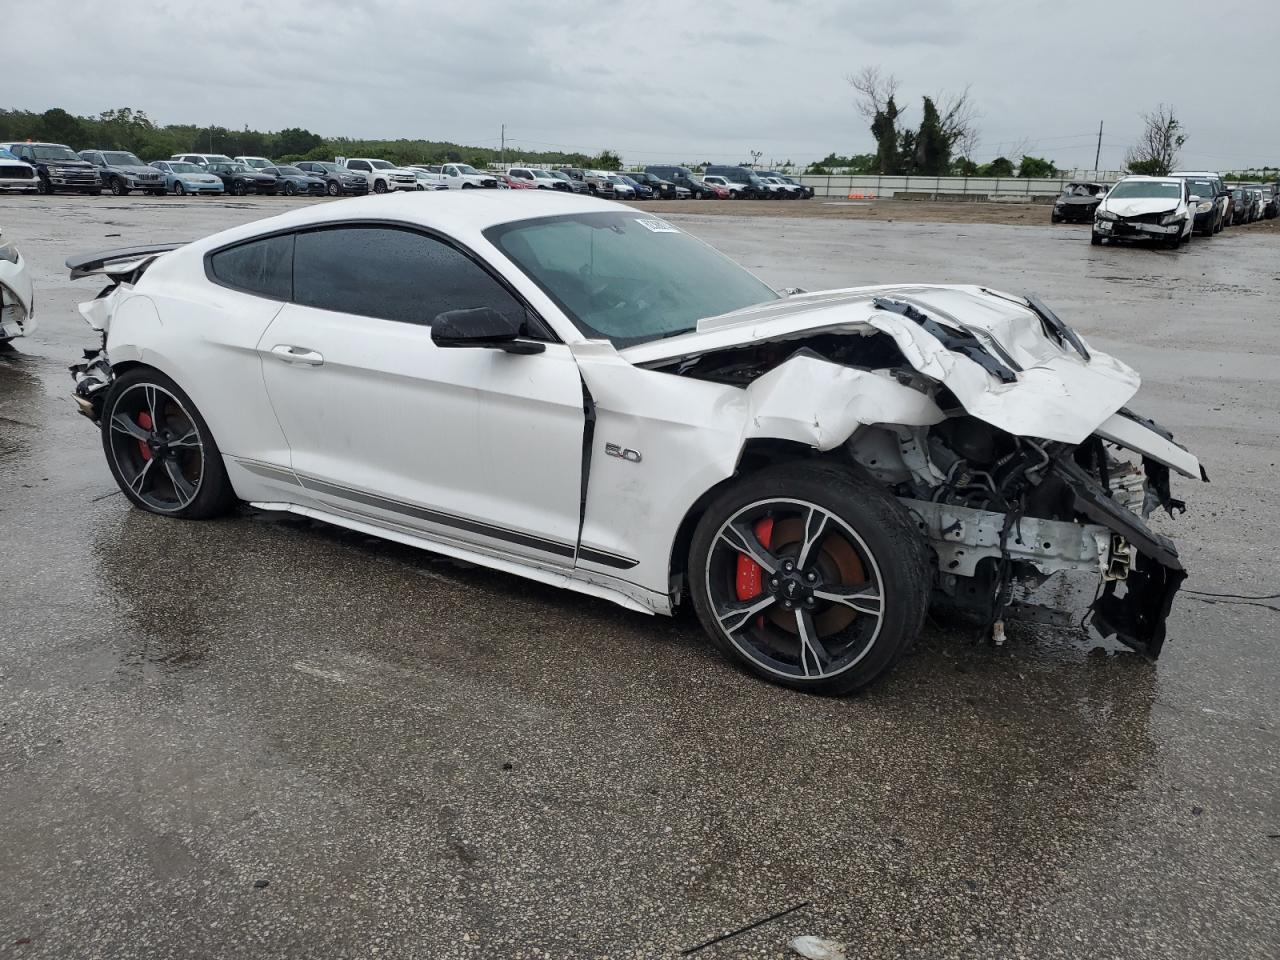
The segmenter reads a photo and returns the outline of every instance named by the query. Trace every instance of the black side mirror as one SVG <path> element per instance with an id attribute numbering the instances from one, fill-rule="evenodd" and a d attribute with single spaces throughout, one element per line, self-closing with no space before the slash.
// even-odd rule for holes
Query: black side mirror
<path id="1" fill-rule="evenodd" d="M 510 353 L 527 355 L 545 352 L 545 343 L 519 340 L 524 330 L 522 324 L 490 307 L 479 307 L 441 312 L 432 322 L 432 341 L 438 346 L 444 348 L 462 348 L 467 347 L 497 349 Z"/>

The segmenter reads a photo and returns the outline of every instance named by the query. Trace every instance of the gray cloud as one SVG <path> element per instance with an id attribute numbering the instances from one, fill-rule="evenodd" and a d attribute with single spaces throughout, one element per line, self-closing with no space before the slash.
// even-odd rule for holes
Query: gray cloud
<path id="1" fill-rule="evenodd" d="M 1161 102 L 1175 104 L 1188 132 L 1185 161 L 1209 168 L 1280 162 L 1280 133 L 1265 97 L 1256 104 L 1240 92 L 1274 89 L 1273 49 L 1280 13 L 1248 0 L 1226 0 L 1211 13 L 1215 22 L 1251 23 L 1252 30 L 1232 33 L 1229 69 L 1193 69 L 1196 32 L 1205 15 L 1202 4 L 1171 0 L 1157 7 L 1086 0 L 1076 4 L 935 0 L 893 5 L 874 0 L 650 0 L 640 13 L 609 0 L 426 5 L 410 0 L 217 0 L 216 9 L 134 0 L 129 18 L 103 17 L 98 2 L 61 0 L 58 17 L 32 16 L 6 20 L 5 106 L 42 110 L 55 105 L 83 114 L 128 104 L 160 121 L 274 129 L 299 125 L 331 136 L 416 137 L 495 144 L 503 122 L 516 148 L 555 145 L 584 150 L 617 149 L 629 160 L 743 160 L 753 148 L 769 159 L 807 161 L 828 153 L 870 152 L 873 145 L 843 77 L 873 63 L 899 75 L 909 120 L 919 120 L 919 96 L 971 86 L 982 117 L 980 159 L 989 159 L 1026 137 L 1033 151 L 1067 166 L 1092 164 L 1098 120 L 1106 120 L 1103 166 L 1117 166 L 1141 125 L 1139 114 Z"/>

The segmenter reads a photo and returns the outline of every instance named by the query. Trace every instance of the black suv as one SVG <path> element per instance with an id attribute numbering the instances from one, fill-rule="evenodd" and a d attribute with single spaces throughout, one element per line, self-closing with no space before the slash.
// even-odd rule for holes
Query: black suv
<path id="1" fill-rule="evenodd" d="M 9 143 L 6 148 L 19 159 L 34 167 L 38 175 L 37 193 L 50 194 L 57 192 L 76 191 L 95 195 L 102 193 L 102 180 L 93 165 L 82 159 L 65 145 L 48 143 Z"/>
<path id="2" fill-rule="evenodd" d="M 715 198 L 716 194 L 705 186 L 688 168 L 675 165 L 646 165 L 645 172 L 689 190 L 693 199 Z"/>
<path id="3" fill-rule="evenodd" d="M 707 167 L 704 172 L 705 175 L 723 176 L 732 182 L 745 184 L 745 188 L 741 193 L 742 198 L 759 200 L 766 199 L 774 199 L 774 192 L 770 190 L 760 178 L 758 174 L 742 166 L 713 165 Z"/>
<path id="4" fill-rule="evenodd" d="M 647 186 L 653 191 L 653 196 L 659 199 L 677 199 L 676 185 L 673 181 L 662 178 L 653 173 L 647 172 L 630 172 L 625 175 L 642 185 Z"/>
<path id="5" fill-rule="evenodd" d="M 352 172 L 334 162 L 316 161 L 301 161 L 293 165 L 305 172 L 325 180 L 327 194 L 333 197 L 344 195 L 366 195 L 369 191 L 368 181 L 363 175 Z"/>
<path id="6" fill-rule="evenodd" d="M 80 152 L 80 157 L 94 166 L 98 171 L 104 186 L 117 196 L 127 195 L 134 190 L 144 191 L 154 196 L 166 196 L 166 176 L 155 168 L 143 163 L 136 155 L 126 151 L 85 150 Z"/>

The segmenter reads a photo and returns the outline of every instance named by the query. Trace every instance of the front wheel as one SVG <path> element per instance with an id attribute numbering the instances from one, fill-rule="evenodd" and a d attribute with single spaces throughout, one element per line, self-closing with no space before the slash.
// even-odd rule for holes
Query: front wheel
<path id="1" fill-rule="evenodd" d="M 1091 232 L 1091 245 L 1098 246 L 1102 244 L 1102 236 L 1096 231 Z"/>
<path id="2" fill-rule="evenodd" d="M 247 186 L 243 183 L 235 183 L 232 187 L 232 195 L 242 197 L 247 194 Z"/>
<path id="3" fill-rule="evenodd" d="M 124 186 L 123 182 L 118 178 L 116 178 L 111 181 L 110 190 L 113 196 L 124 196 L 129 192 Z"/>
<path id="4" fill-rule="evenodd" d="M 179 181 L 174 184 L 174 194 L 181 197 L 186 195 L 186 187 Z"/>
<path id="5" fill-rule="evenodd" d="M 374 185 L 374 192 L 377 194 L 385 194 L 388 190 L 386 182 L 381 180 L 377 180 Z"/>
<path id="6" fill-rule="evenodd" d="M 327 184 L 326 189 L 328 196 L 333 197 L 337 197 L 341 195 L 341 188 L 339 184 L 331 181 Z"/>
<path id="7" fill-rule="evenodd" d="M 151 368 L 136 368 L 113 381 L 103 405 L 102 422 L 103 445 L 110 470 L 123 493 L 135 505 L 150 512 L 187 519 L 202 519 L 225 512 L 235 500 L 218 447 L 208 427 L 188 396 L 170 378 Z"/>
<path id="8" fill-rule="evenodd" d="M 287 182 L 284 189 L 286 195 L 291 197 L 297 194 L 297 187 L 291 182 Z"/>
<path id="9" fill-rule="evenodd" d="M 37 180 L 36 192 L 40 195 L 53 195 L 54 189 L 50 181 L 40 175 Z"/>
<path id="10" fill-rule="evenodd" d="M 866 686 L 891 667 L 919 633 L 928 607 L 931 579 L 926 545 L 909 515 L 891 494 L 853 469 L 807 462 L 774 467 L 748 477 L 721 494 L 699 521 L 691 545 L 688 570 L 692 600 L 702 624 L 719 650 L 748 670 L 772 682 L 809 692 L 842 695 Z"/>

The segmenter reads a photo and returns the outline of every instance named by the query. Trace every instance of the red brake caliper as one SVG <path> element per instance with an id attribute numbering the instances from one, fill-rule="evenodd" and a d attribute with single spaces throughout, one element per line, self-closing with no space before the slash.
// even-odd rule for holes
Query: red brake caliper
<path id="1" fill-rule="evenodd" d="M 136 420 L 139 426 L 144 429 L 149 431 L 153 429 L 154 425 L 149 412 L 143 411 L 138 413 Z M 149 461 L 152 455 L 147 443 L 141 439 L 137 441 L 139 446 L 141 455 L 144 461 Z"/>
<path id="2" fill-rule="evenodd" d="M 745 554 L 739 554 L 737 560 L 736 593 L 737 599 L 741 601 L 752 599 L 762 593 L 762 567 Z M 773 518 L 767 517 L 757 521 L 754 526 L 754 532 L 763 547 L 770 548 L 771 544 L 774 522 Z"/>

